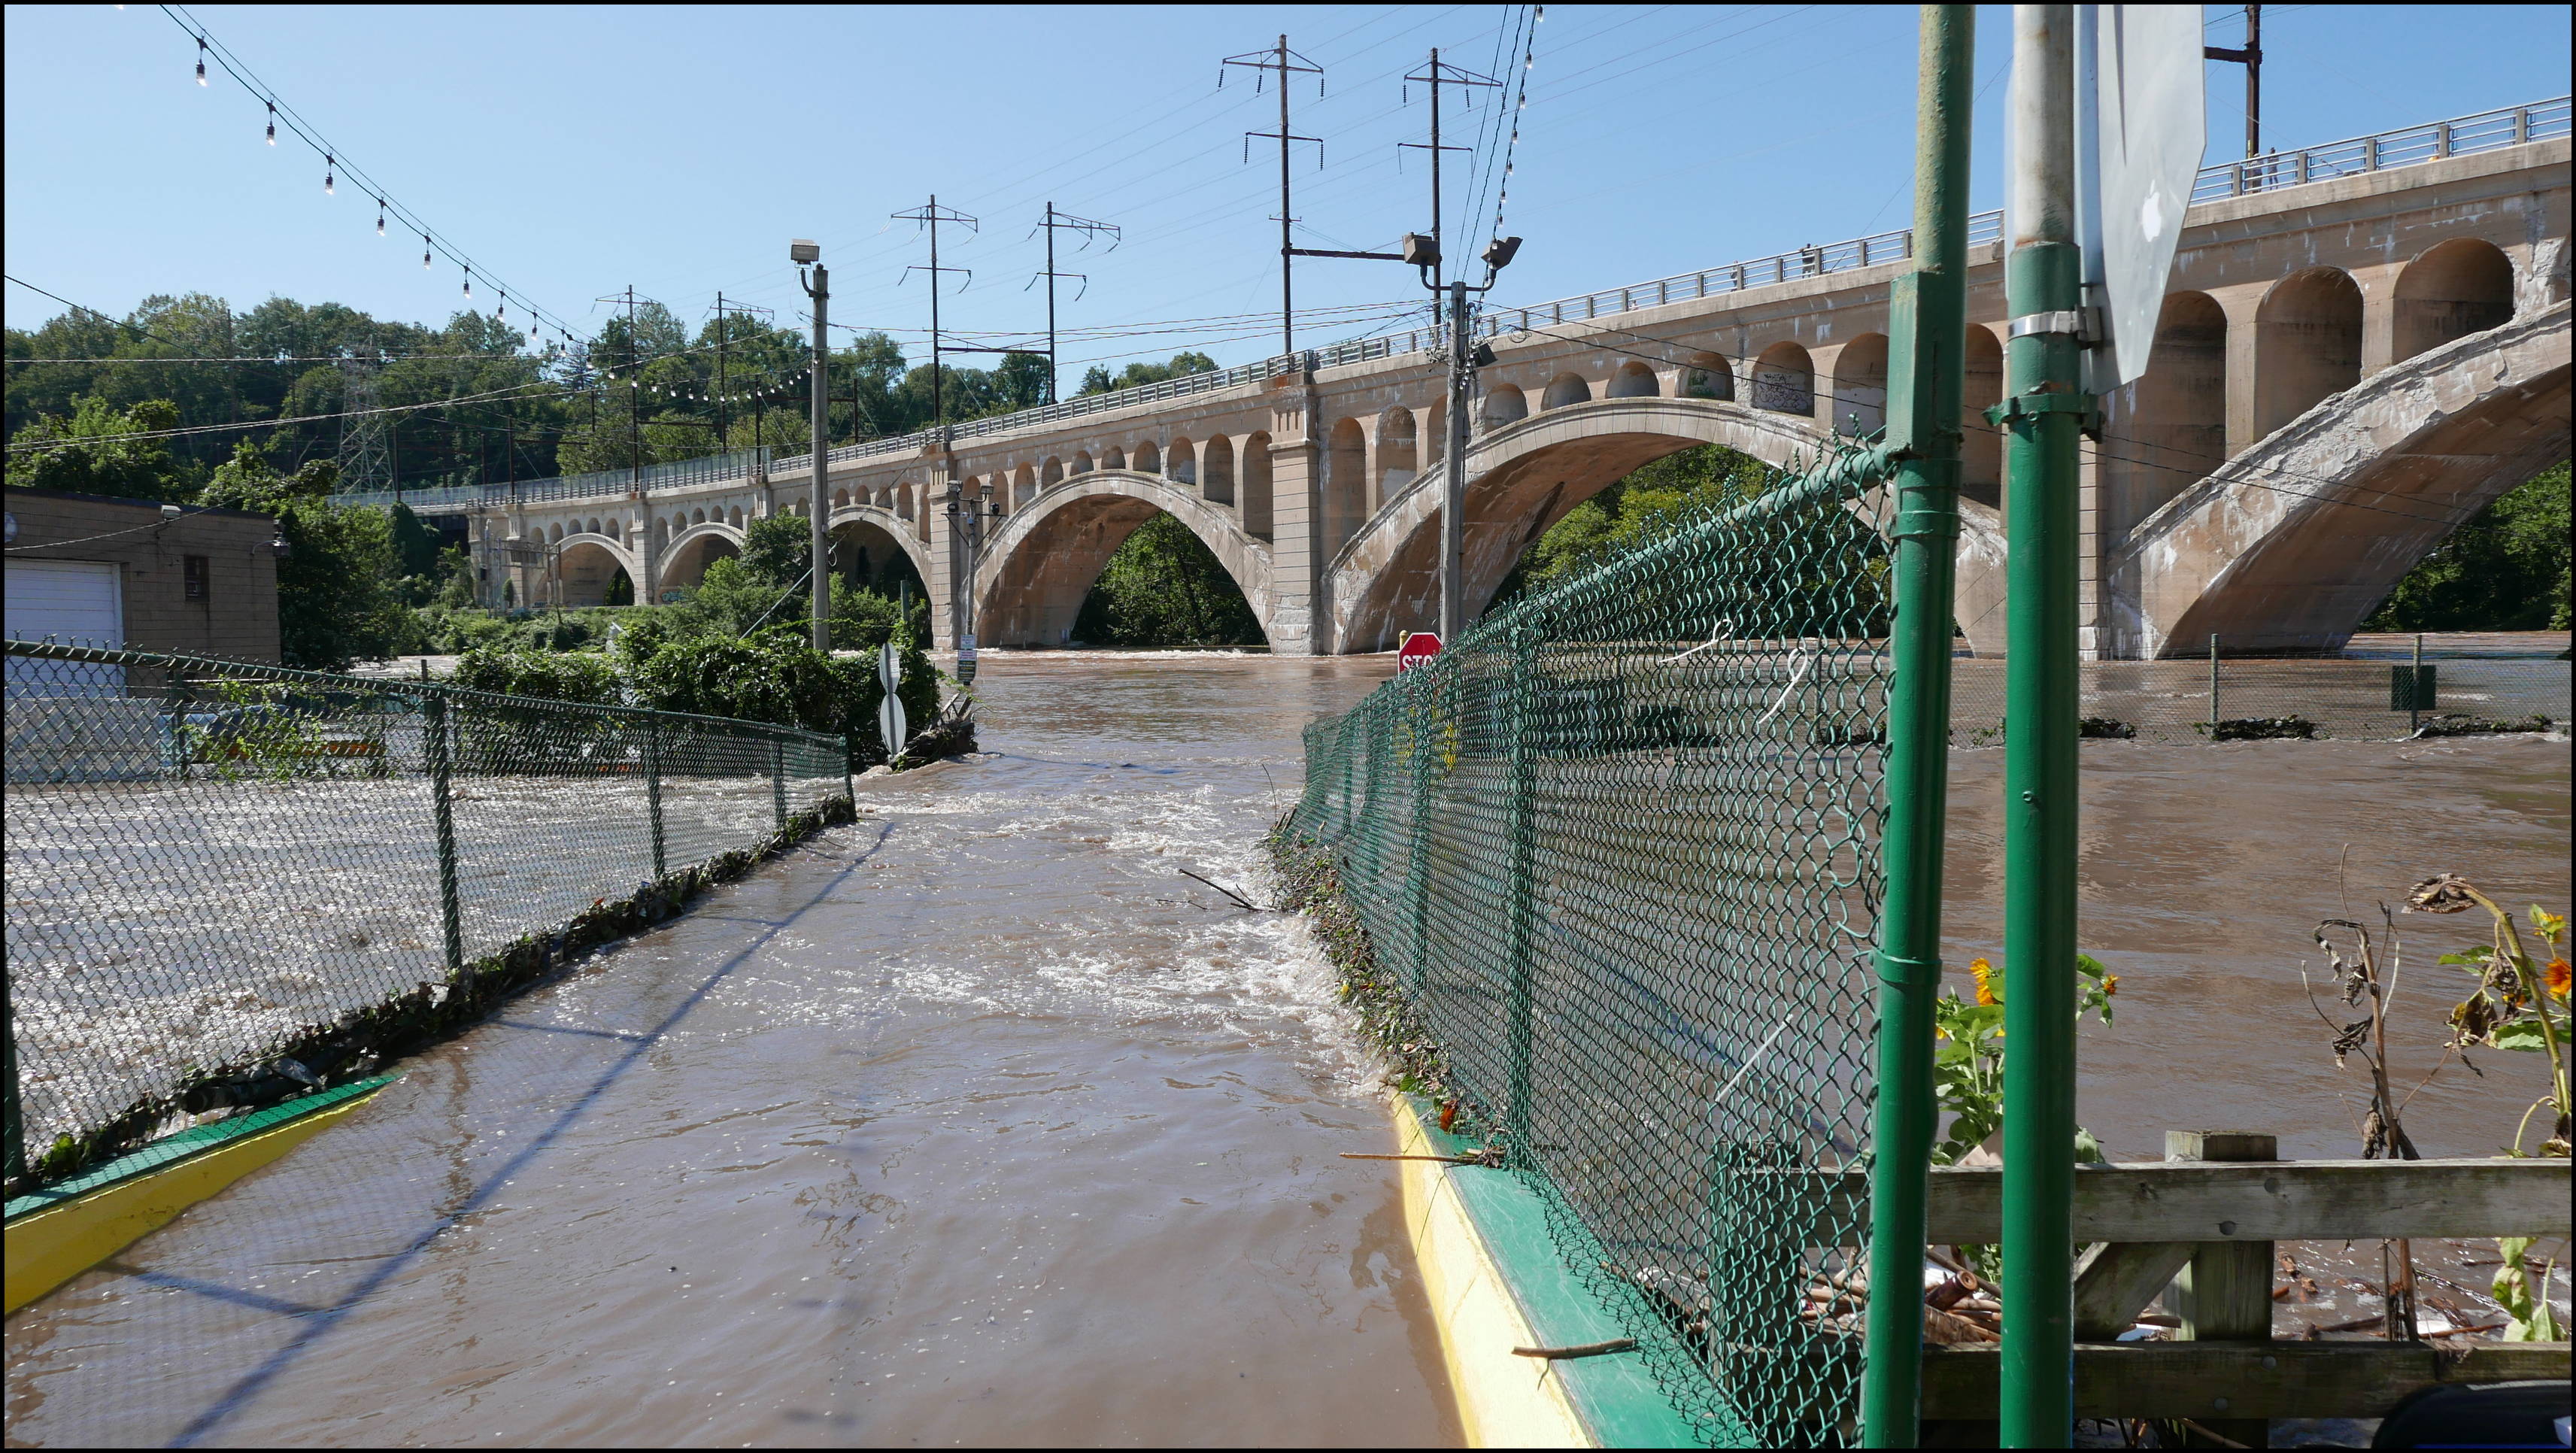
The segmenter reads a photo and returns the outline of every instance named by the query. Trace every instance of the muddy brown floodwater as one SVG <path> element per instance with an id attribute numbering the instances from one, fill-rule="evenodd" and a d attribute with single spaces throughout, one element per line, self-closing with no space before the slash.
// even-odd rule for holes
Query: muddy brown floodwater
<path id="1" fill-rule="evenodd" d="M 1299 727 L 1360 697 L 1390 662 L 1003 655 L 985 668 L 985 760 L 861 784 L 865 817 L 706 900 L 683 920 L 613 948 L 406 1073 L 362 1113 L 7 1323 L 7 1437 L 12 1444 L 1427 1444 L 1460 1438 L 1386 1165 L 1337 1158 L 1389 1139 L 1378 1091 L 1302 930 L 1180 876 L 1184 866 L 1258 897 L 1257 840 L 1299 785 Z M 2164 1128 L 2271 1129 L 2291 1157 L 2353 1154 L 2358 1073 L 2337 1073 L 2297 980 L 2316 919 L 2371 905 L 2446 869 L 2511 902 L 2568 902 L 2566 744 L 2519 740 L 2086 748 L 2083 943 L 2122 975 L 2117 1025 L 2086 1035 L 2082 1117 L 2123 1158 L 2157 1157 Z M 1999 947 L 2001 753 L 1956 753 L 1949 913 L 1953 964 Z M 2541 1082 L 2532 1057 L 2487 1054 L 2484 1080 L 2451 1065 L 2420 1095 L 2408 1123 L 2427 1154 L 2491 1153 Z M 2476 934 L 2469 919 L 2415 916 L 2406 930 L 2400 1066 L 2430 1067 L 2450 990 L 2429 960 Z M 2292 1248 L 2322 1274 L 2312 1321 L 2370 1308 L 2361 1260 Z M 2483 1283 L 2458 1247 L 2448 1274 Z"/>

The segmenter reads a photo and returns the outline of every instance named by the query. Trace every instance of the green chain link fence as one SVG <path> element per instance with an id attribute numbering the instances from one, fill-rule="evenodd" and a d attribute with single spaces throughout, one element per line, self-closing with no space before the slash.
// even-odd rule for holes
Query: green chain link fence
<path id="1" fill-rule="evenodd" d="M 1860 1317 L 1848 1290 L 1867 1265 L 1867 1210 L 1831 1190 L 1871 1149 L 1875 1016 L 1872 956 L 1878 925 L 1890 591 L 1880 491 L 1852 499 L 1878 462 L 1852 449 L 1804 479 L 1777 479 L 1762 499 L 1709 511 L 1652 543 L 1486 618 L 1434 659 L 1306 733 L 1307 788 L 1273 843 L 1282 857 L 1323 854 L 1409 1024 L 1431 1041 L 1421 1078 L 1458 1102 L 1465 1117 L 1550 1204 L 1559 1248 L 1640 1343 L 1663 1388 L 1722 1445 L 1795 1446 L 1848 1440 L 1860 1379 Z"/>
<path id="2" fill-rule="evenodd" d="M 226 661 L 10 640 L 6 646 L 6 954 L 9 1027 L 7 1170 L 13 1197 L 215 1114 L 355 1080 L 393 1055 L 470 1023 L 559 964 L 566 950 L 655 922 L 702 885 L 741 873 L 762 854 L 850 814 L 846 743 L 836 737 L 759 723 L 482 693 L 409 680 L 338 676 Z"/>

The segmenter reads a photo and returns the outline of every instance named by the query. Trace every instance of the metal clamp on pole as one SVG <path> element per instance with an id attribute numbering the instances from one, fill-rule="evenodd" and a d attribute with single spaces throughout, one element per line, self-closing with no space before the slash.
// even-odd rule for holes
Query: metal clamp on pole
<path id="1" fill-rule="evenodd" d="M 2045 334 L 2070 335 L 2085 343 L 2097 342 L 2101 337 L 2095 308 L 2080 308 L 2035 312 L 2012 319 L 2008 325 L 2008 337 L 2013 338 Z"/>

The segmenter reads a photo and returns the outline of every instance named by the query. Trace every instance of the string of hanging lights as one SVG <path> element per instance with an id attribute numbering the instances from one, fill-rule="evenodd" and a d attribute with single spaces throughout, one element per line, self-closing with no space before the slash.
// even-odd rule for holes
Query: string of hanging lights
<path id="1" fill-rule="evenodd" d="M 435 256 L 443 254 L 464 271 L 463 295 L 471 301 L 473 261 L 355 165 L 340 161 L 336 147 L 322 139 L 315 128 L 290 106 L 282 108 L 277 92 L 257 79 L 248 66 L 212 37 L 210 29 L 180 5 L 164 4 L 156 7 L 195 42 L 194 78 L 201 87 L 210 86 L 209 59 L 264 106 L 264 144 L 276 147 L 281 120 L 291 134 L 322 156 L 325 164 L 324 195 L 336 196 L 338 173 L 348 171 L 353 182 L 364 185 L 377 206 L 376 231 L 379 238 L 388 235 L 388 218 L 400 220 L 422 237 L 424 270 L 434 267 Z M 567 350 L 589 340 L 562 317 L 528 301 L 523 294 L 521 308 L 529 317 L 529 343 L 535 346 L 546 331 L 553 331 Z M 495 319 L 506 323 L 507 290 L 493 281 L 497 300 Z"/>

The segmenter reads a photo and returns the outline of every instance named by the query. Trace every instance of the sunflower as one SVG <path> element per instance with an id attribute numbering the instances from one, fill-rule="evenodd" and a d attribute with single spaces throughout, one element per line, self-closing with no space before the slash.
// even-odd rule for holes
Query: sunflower
<path id="1" fill-rule="evenodd" d="M 2001 1000 L 1993 985 L 1994 972 L 1990 962 L 1981 956 L 1972 960 L 1969 968 L 1976 981 L 1976 1002 L 1981 1006 L 1994 1006 L 2000 1004 Z"/>
<path id="2" fill-rule="evenodd" d="M 2544 967 L 2545 982 L 2550 993 L 2562 999 L 2569 998 L 2571 982 L 2571 966 L 2565 958 L 2554 958 Z"/>

